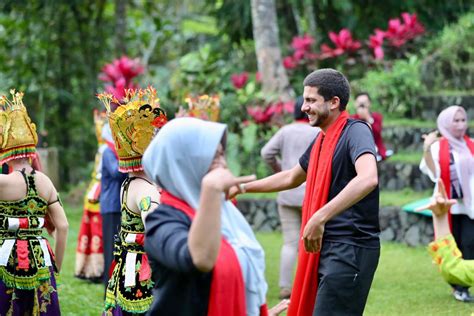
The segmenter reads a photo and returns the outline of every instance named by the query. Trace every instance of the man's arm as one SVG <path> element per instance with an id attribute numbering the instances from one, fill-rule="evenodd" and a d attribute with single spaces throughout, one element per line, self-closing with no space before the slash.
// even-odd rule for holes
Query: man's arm
<path id="1" fill-rule="evenodd" d="M 242 193 L 251 192 L 249 193 L 264 192 L 277 192 L 290 189 L 297 187 L 306 181 L 306 173 L 300 165 L 299 163 L 291 169 L 285 170 L 265 178 L 246 183 L 240 187 L 233 187 L 229 190 L 229 194 L 228 198 L 230 199 L 236 196 L 237 194 Z M 240 190 L 243 186 L 244 191 Z"/>
<path id="2" fill-rule="evenodd" d="M 320 251 L 323 233 L 324 233 L 324 224 L 334 217 L 350 207 L 362 199 L 375 189 L 378 183 L 376 160 L 373 154 L 369 153 L 364 153 L 355 161 L 355 167 L 357 175 L 352 179 L 342 191 L 313 215 L 305 226 L 303 233 L 303 237 L 306 251 L 311 252 L 316 252 Z"/>

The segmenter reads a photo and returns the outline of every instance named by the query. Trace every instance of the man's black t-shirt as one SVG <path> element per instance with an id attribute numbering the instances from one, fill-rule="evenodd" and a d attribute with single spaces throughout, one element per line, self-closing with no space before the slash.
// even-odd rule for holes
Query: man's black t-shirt
<path id="1" fill-rule="evenodd" d="M 378 185 L 374 190 L 361 200 L 326 223 L 323 240 L 345 243 L 368 248 L 379 248 L 379 190 Z M 340 138 L 336 146 L 332 161 L 332 172 L 331 183 L 328 200 L 329 201 L 339 194 L 346 186 L 357 174 L 355 168 L 355 162 L 363 154 L 368 153 L 376 155 L 375 148 L 376 148 L 370 128 L 367 124 L 361 121 L 349 119 L 341 134 Z M 310 154 L 315 141 L 313 141 L 305 152 L 301 157 L 299 161 L 302 168 L 307 171 L 310 159 Z"/>

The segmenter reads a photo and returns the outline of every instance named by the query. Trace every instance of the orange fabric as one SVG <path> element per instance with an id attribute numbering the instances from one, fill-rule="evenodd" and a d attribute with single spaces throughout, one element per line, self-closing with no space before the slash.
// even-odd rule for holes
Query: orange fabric
<path id="1" fill-rule="evenodd" d="M 451 198 L 451 187 L 450 170 L 449 165 L 450 167 L 450 154 L 449 141 L 445 137 L 441 137 L 440 144 L 439 159 L 440 165 L 441 179 L 445 187 L 448 198 Z M 470 151 L 474 156 L 474 142 L 465 134 L 464 139 Z M 448 219 L 450 228 L 452 231 L 452 225 L 451 212 L 448 212 Z"/>
<path id="2" fill-rule="evenodd" d="M 315 212 L 327 203 L 331 183 L 332 171 L 332 160 L 337 143 L 349 116 L 347 112 L 343 111 L 333 124 L 329 127 L 326 133 L 320 132 L 314 144 L 311 152 L 309 165 L 307 170 L 306 189 L 302 212 L 301 236 L 306 224 Z M 309 253 L 304 250 L 304 243 L 300 239 L 299 246 L 298 265 L 291 297 L 291 301 L 288 312 L 288 316 L 311 316 L 316 302 L 318 283 L 318 275 L 319 257 L 320 253 Z"/>
<path id="3" fill-rule="evenodd" d="M 216 262 L 212 271 L 212 277 L 207 316 L 246 316 L 245 289 L 242 273 L 238 259 L 231 245 L 222 237 L 219 253 Z M 186 202 L 174 196 L 168 192 L 162 189 L 161 196 L 161 203 L 175 207 L 187 215 L 192 221 L 195 215 L 195 210 L 190 207 Z M 265 312 L 266 308 L 260 309 Z"/>

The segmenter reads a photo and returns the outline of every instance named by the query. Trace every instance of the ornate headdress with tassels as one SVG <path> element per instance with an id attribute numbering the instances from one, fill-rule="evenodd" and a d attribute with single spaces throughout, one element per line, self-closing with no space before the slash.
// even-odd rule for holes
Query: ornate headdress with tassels
<path id="1" fill-rule="evenodd" d="M 38 141 L 38 138 L 36 130 L 36 125 L 32 123 L 22 100 L 24 94 L 21 92 L 17 92 L 13 89 L 9 91 L 12 96 L 11 100 L 4 96 L 0 96 L 0 165 L 14 159 L 25 158 L 30 158 L 36 155 L 36 145 Z"/>
<path id="2" fill-rule="evenodd" d="M 107 116 L 105 112 L 101 112 L 96 109 L 95 109 L 93 113 L 94 115 L 94 121 L 96 137 L 98 141 L 98 144 L 101 145 L 105 143 L 105 141 L 102 137 L 102 130 L 104 126 L 107 119 Z"/>
<path id="3" fill-rule="evenodd" d="M 215 95 L 210 95 L 205 94 L 195 97 L 188 96 L 185 100 L 188 106 L 188 109 L 184 109 L 180 106 L 179 112 L 175 115 L 178 117 L 182 117 L 187 116 L 199 118 L 204 120 L 213 121 L 219 121 L 220 101 L 219 96 Z"/>
<path id="4" fill-rule="evenodd" d="M 110 94 L 99 94 L 98 98 L 106 106 L 110 126 L 114 140 L 115 147 L 119 161 L 119 171 L 126 173 L 144 170 L 141 164 L 142 155 L 154 136 L 156 129 L 160 128 L 168 121 L 164 110 L 160 108 L 155 88 L 149 87 L 145 89 L 133 89 L 126 90 L 125 97 L 121 103 Z M 118 104 L 115 110 L 110 107 Z"/>

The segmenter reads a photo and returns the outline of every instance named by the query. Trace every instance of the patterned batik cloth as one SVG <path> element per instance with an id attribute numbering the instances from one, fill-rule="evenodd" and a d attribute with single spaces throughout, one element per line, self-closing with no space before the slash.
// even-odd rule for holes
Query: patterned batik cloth
<path id="1" fill-rule="evenodd" d="M 104 270 L 104 259 L 102 237 L 102 218 L 100 214 L 100 206 L 99 202 L 100 188 L 100 180 L 93 179 L 90 184 L 84 199 L 84 209 L 79 232 L 76 251 L 75 276 L 82 279 L 86 279 L 95 282 L 101 282 Z"/>
<path id="2" fill-rule="evenodd" d="M 28 175 L 21 171 L 27 184 L 27 194 L 25 198 L 14 201 L 0 201 L 0 315 L 60 315 L 59 304 L 56 285 L 57 271 L 54 259 L 54 255 L 47 240 L 42 235 L 47 209 L 47 201 L 39 196 L 36 187 L 33 172 Z"/>
<path id="3" fill-rule="evenodd" d="M 134 178 L 127 178 L 122 185 L 121 229 L 114 248 L 114 257 L 115 265 L 107 286 L 105 306 L 105 315 L 121 315 L 125 312 L 144 315 L 150 307 L 153 300 L 152 291 L 154 283 L 151 279 L 151 271 L 144 248 L 144 225 L 140 215 L 130 210 L 126 205 L 128 188 L 130 183 Z"/>

